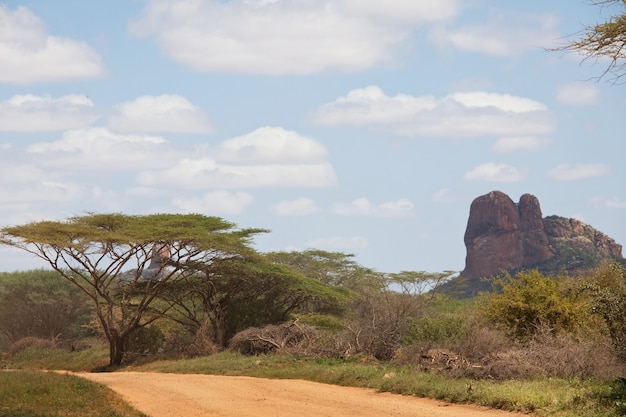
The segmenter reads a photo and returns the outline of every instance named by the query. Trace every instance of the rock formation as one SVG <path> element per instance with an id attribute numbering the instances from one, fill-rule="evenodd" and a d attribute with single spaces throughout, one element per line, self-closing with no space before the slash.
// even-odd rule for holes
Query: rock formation
<path id="1" fill-rule="evenodd" d="M 462 278 L 473 279 L 491 276 L 505 270 L 514 270 L 522 267 L 543 265 L 548 269 L 569 269 L 585 266 L 602 258 L 622 259 L 622 247 L 606 235 L 577 220 L 553 216 L 543 219 L 539 202 L 535 196 L 528 194 L 521 195 L 519 203 L 514 203 L 509 196 L 499 191 L 493 191 L 475 199 L 471 204 L 469 217 L 464 239 L 467 251 L 465 268 L 461 274 Z"/>

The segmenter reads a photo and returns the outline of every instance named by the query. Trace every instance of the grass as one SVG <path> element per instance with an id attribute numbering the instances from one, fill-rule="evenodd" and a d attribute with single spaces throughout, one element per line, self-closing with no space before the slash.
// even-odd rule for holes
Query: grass
<path id="1" fill-rule="evenodd" d="M 71 352 L 67 349 L 41 348 L 33 346 L 28 347 L 10 356 L 0 359 L 0 368 L 19 369 L 41 369 L 78 371 L 90 371 L 108 364 L 108 348 L 100 345 L 84 350 L 75 352 Z"/>
<path id="2" fill-rule="evenodd" d="M 73 417 L 147 417 L 142 413 L 134 410 L 112 391 L 102 386 L 71 375 L 18 370 L 16 371 L 0 371 L 0 417 L 54 417 L 58 416 Z"/>
<path id="3" fill-rule="evenodd" d="M 466 378 L 448 378 L 435 372 L 419 372 L 411 367 L 395 367 L 387 363 L 364 357 L 356 357 L 344 360 L 320 359 L 303 356 L 282 355 L 244 356 L 228 351 L 213 355 L 190 359 L 173 359 L 143 358 L 121 369 L 150 372 L 190 373 L 306 380 L 338 385 L 371 388 L 386 392 L 432 398 L 457 403 L 471 403 L 505 410 L 530 413 L 535 416 L 574 417 L 614 417 L 626 415 L 626 380 L 606 381 L 552 378 L 504 381 L 478 380 Z M 65 352 L 43 351 L 29 348 L 14 357 L 2 360 L 0 367 L 86 370 L 98 368 L 107 357 L 106 349 L 95 348 L 82 352 Z"/>

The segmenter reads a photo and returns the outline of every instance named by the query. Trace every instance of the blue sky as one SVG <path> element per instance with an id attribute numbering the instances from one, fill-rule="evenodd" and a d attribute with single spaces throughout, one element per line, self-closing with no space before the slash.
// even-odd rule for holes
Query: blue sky
<path id="1" fill-rule="evenodd" d="M 622 10 L 621 5 L 600 8 L 582 0 L 507 2 L 472 0 L 235 0 L 23 1 L 0 1 L 0 226 L 99 212 L 142 214 L 163 212 L 200 213 L 222 217 L 244 227 L 268 228 L 272 232 L 256 237 L 259 251 L 315 248 L 352 253 L 360 264 L 383 272 L 463 270 L 465 254 L 463 237 L 472 199 L 498 189 L 517 201 L 524 192 L 538 196 L 544 214 L 578 218 L 626 244 L 625 86 L 591 79 L 603 72 L 606 62 L 581 62 L 580 55 L 545 51 L 583 28 Z M 0 247 L 0 270 L 16 270 L 42 266 L 34 258 Z"/>

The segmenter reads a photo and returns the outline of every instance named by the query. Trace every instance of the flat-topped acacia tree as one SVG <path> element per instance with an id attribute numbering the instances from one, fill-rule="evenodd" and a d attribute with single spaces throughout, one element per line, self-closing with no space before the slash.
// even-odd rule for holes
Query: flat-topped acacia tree
<path id="1" fill-rule="evenodd" d="M 159 317 L 148 313 L 148 306 L 165 290 L 194 271 L 189 265 L 201 263 L 209 264 L 217 260 L 241 256 L 253 250 L 249 246 L 253 234 L 267 232 L 262 229 L 236 229 L 234 224 L 217 217 L 212 217 L 196 214 L 160 214 L 135 216 L 116 214 L 90 214 L 70 218 L 64 221 L 41 221 L 0 229 L 0 242 L 30 253 L 44 260 L 64 277 L 82 290 L 93 301 L 98 320 L 110 346 L 110 365 L 120 365 L 124 356 L 124 340 L 132 331 L 153 321 Z"/>

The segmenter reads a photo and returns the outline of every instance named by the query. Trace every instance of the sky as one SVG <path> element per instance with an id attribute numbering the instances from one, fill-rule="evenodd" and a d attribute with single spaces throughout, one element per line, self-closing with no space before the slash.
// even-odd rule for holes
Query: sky
<path id="1" fill-rule="evenodd" d="M 0 227 L 44 220 L 62 220 L 91 212 L 141 215 L 156 213 L 200 213 L 224 218 L 242 228 L 264 228 L 271 231 L 255 237 L 254 246 L 263 252 L 314 248 L 353 254 L 356 262 L 381 272 L 463 270 L 466 252 L 463 239 L 472 200 L 495 189 L 507 193 L 516 203 L 524 193 L 538 197 L 543 214 L 577 218 L 626 245 L 625 85 L 597 78 L 606 69 L 607 61 L 583 61 L 579 54 L 548 51 L 565 43 L 574 34 L 623 10 L 619 4 L 603 8 L 582 0 L 534 0 L 510 2 L 473 0 L 116 0 L 101 2 L 78 0 L 0 0 Z M 16 271 L 46 266 L 32 256 L 4 246 L 0 250 L 0 271 Z"/>

